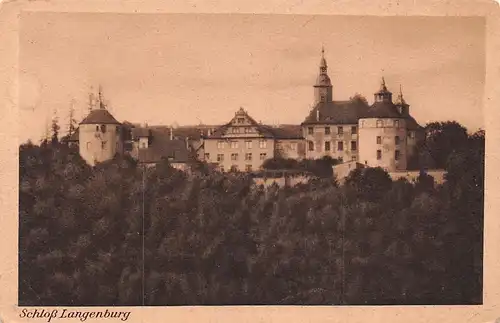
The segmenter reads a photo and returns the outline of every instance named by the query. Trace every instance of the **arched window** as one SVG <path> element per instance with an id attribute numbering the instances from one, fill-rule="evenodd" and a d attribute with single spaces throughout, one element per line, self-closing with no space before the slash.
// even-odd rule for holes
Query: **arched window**
<path id="1" fill-rule="evenodd" d="M 377 120 L 376 123 L 376 127 L 379 128 L 383 127 L 383 121 L 381 120 Z"/>

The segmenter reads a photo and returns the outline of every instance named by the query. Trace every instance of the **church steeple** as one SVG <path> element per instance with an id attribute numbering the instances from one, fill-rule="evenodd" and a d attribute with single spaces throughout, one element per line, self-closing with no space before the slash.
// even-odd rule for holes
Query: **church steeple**
<path id="1" fill-rule="evenodd" d="M 329 77 L 327 72 L 327 68 L 328 68 L 324 53 L 325 53 L 324 47 L 322 47 L 320 64 L 319 65 L 319 73 L 316 82 L 314 86 L 315 98 L 315 103 L 326 102 L 332 102 L 332 88 L 331 81 Z"/>

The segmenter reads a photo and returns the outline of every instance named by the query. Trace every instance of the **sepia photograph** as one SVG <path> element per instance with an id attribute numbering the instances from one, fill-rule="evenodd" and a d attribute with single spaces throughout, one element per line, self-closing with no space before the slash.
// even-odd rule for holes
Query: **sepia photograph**
<path id="1" fill-rule="evenodd" d="M 483 106 L 486 66 L 486 21 L 484 17 L 434 16 L 370 16 L 253 14 L 70 12 L 22 12 L 19 21 L 19 173 L 18 306 L 215 306 L 238 305 L 483 305 L 483 262 L 485 131 Z"/>

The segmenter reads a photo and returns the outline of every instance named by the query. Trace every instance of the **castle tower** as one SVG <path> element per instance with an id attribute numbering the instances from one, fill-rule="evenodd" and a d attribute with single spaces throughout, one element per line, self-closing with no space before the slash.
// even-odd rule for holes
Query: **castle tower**
<path id="1" fill-rule="evenodd" d="M 326 60 L 324 56 L 324 48 L 322 48 L 322 56 L 320 62 L 319 68 L 319 72 L 314 89 L 315 104 L 322 102 L 332 102 L 332 86 L 331 81 L 328 75 L 327 70 L 328 68 Z"/>
<path id="2" fill-rule="evenodd" d="M 384 79 L 382 79 L 380 90 L 375 93 L 375 101 L 370 107 L 365 115 L 359 119 L 358 125 L 359 155 L 359 162 L 371 167 L 380 167 L 390 172 L 407 169 L 407 118 L 399 112 L 398 107 L 392 101 L 392 93 L 388 90 Z"/>
<path id="3" fill-rule="evenodd" d="M 87 116 L 79 125 L 79 146 L 80 154 L 87 163 L 93 166 L 97 163 L 112 159 L 117 153 L 122 155 L 123 149 L 123 143 L 121 139 L 121 125 L 109 112 L 106 108 L 103 102 L 101 93 L 99 93 L 99 108 L 91 111 Z"/>
<path id="4" fill-rule="evenodd" d="M 399 93 L 396 101 L 395 104 L 397 108 L 399 113 L 404 116 L 408 116 L 409 114 L 409 106 L 406 102 L 403 96 L 401 84 L 400 87 L 400 91 Z"/>

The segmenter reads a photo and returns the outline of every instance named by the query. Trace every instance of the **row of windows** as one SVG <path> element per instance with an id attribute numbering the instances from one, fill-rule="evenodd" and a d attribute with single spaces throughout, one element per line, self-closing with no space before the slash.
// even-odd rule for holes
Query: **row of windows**
<path id="1" fill-rule="evenodd" d="M 391 119 L 388 120 L 386 120 L 386 125 L 391 126 L 395 126 L 393 127 L 399 128 L 400 126 L 400 121 L 398 120 L 394 120 L 393 124 Z M 384 125 L 384 124 L 383 120 L 377 120 L 376 123 L 376 127 L 379 128 L 383 127 Z M 363 120 L 362 123 L 363 125 Z"/>
<path id="2" fill-rule="evenodd" d="M 236 172 L 240 170 L 239 169 L 238 165 L 233 165 L 230 167 L 230 171 L 232 172 Z M 250 172 L 254 169 L 253 168 L 251 164 L 247 164 L 246 166 L 245 164 L 245 171 Z M 223 165 L 221 165 L 220 164 L 219 169 L 222 173 L 223 171 L 224 173 L 225 169 Z"/>
<path id="3" fill-rule="evenodd" d="M 97 132 L 101 131 L 99 132 L 106 133 L 107 131 L 107 125 L 96 125 L 96 132 Z M 116 127 L 116 133 L 118 134 L 120 132 L 120 128 L 118 127 Z"/>
<path id="4" fill-rule="evenodd" d="M 252 128 L 248 127 L 242 127 L 244 128 L 238 127 L 232 127 L 230 130 L 231 133 L 235 134 L 246 133 L 244 134 L 253 133 L 257 132 Z"/>
<path id="5" fill-rule="evenodd" d="M 337 134 L 340 135 L 344 134 L 344 127 L 342 126 L 338 126 L 337 129 Z M 328 127 L 324 127 L 324 134 L 327 135 L 331 134 L 331 127 L 327 126 Z M 351 126 L 351 134 L 357 134 L 357 127 L 355 126 Z M 313 135 L 314 133 L 314 127 L 308 127 L 308 133 L 309 135 Z"/>
<path id="6" fill-rule="evenodd" d="M 394 157 L 395 160 L 400 160 L 401 154 L 399 150 L 395 150 Z M 381 160 L 382 158 L 382 152 L 381 150 L 377 150 L 377 160 Z"/>
<path id="7" fill-rule="evenodd" d="M 395 145 L 400 145 L 401 141 L 400 137 L 399 136 L 395 136 L 394 141 Z M 376 143 L 378 144 L 382 144 L 382 138 L 381 136 L 377 136 L 376 139 Z"/>
<path id="8" fill-rule="evenodd" d="M 324 141 L 324 151 L 331 151 L 332 149 L 332 145 L 330 141 L 326 141 L 325 143 Z M 344 142 L 342 141 L 338 141 L 337 144 L 337 151 L 343 151 L 344 149 Z M 353 151 L 357 151 L 357 142 L 355 141 L 351 141 L 350 144 L 350 150 Z M 310 141 L 308 141 L 308 150 L 310 151 L 314 151 L 314 142 Z"/>
<path id="9" fill-rule="evenodd" d="M 251 153 L 246 153 L 244 159 L 246 161 L 252 161 L 253 159 L 253 154 Z M 233 161 L 237 161 L 239 158 L 239 154 L 237 153 L 232 153 L 231 156 L 231 160 Z M 225 158 L 224 159 L 224 154 L 217 154 L 217 162 L 223 162 Z M 260 153 L 259 155 L 259 159 L 262 160 L 268 159 L 267 158 L 267 154 L 265 153 Z M 210 160 L 210 153 L 205 153 L 205 158 L 206 160 Z"/>
<path id="10" fill-rule="evenodd" d="M 260 140 L 259 143 L 259 148 L 263 149 L 266 148 L 267 148 L 267 141 L 265 140 Z M 237 141 L 231 141 L 230 144 L 230 148 L 237 149 L 239 146 L 239 142 Z M 224 149 L 225 147 L 226 142 L 224 141 L 218 141 L 217 144 L 217 148 L 220 149 Z M 252 141 L 245 141 L 245 148 L 248 149 L 252 149 L 253 143 Z"/>

